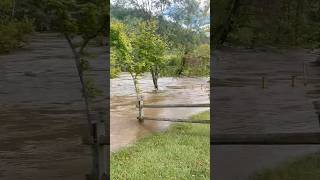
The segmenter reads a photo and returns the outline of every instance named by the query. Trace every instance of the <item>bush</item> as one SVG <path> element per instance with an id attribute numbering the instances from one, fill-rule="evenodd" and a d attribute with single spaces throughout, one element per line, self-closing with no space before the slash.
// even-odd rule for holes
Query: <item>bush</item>
<path id="1" fill-rule="evenodd" d="M 165 58 L 166 59 L 165 61 L 164 68 L 161 68 L 161 72 L 160 75 L 166 77 L 172 77 L 177 76 L 177 73 L 179 69 L 181 64 L 182 58 L 181 54 L 177 53 L 178 54 L 174 54 L 166 55 Z"/>
<path id="2" fill-rule="evenodd" d="M 18 48 L 25 44 L 28 39 L 28 35 L 33 32 L 33 25 L 31 21 L 27 20 L 22 20 L 24 21 L 11 21 L 4 24 L 0 24 L 0 53 L 7 53 L 14 49 Z"/>

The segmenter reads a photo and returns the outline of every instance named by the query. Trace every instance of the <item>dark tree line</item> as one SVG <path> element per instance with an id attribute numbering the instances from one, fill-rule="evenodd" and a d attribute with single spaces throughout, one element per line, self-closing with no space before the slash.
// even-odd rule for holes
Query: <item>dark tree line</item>
<path id="1" fill-rule="evenodd" d="M 251 48 L 259 46 L 297 46 L 314 48 L 319 47 L 320 35 L 320 1 L 314 0 L 214 0 L 212 3 L 213 11 L 213 17 L 211 22 L 213 27 L 212 36 L 212 43 L 214 47 L 220 46 L 224 43 L 230 43 L 235 45 L 239 45 Z"/>

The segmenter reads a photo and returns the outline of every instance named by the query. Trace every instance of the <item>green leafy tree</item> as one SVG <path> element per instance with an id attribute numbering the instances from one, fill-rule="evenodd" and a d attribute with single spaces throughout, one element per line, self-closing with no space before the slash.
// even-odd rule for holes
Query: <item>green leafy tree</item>
<path id="1" fill-rule="evenodd" d="M 145 62 L 146 66 L 147 66 L 151 73 L 155 90 L 158 90 L 158 79 L 165 60 L 164 55 L 167 46 L 165 42 L 162 38 L 161 36 L 156 33 L 157 28 L 157 24 L 154 20 L 149 22 L 140 22 L 137 27 L 137 29 L 134 35 L 132 36 L 134 37 L 132 42 L 133 46 L 133 54 L 135 61 L 138 61 Z"/>
<path id="2" fill-rule="evenodd" d="M 105 35 L 108 30 L 108 4 L 106 0 L 84 1 L 80 0 L 74 1 L 52 0 L 43 1 L 45 4 L 45 8 L 47 13 L 51 14 L 51 18 L 52 26 L 59 32 L 63 34 L 67 41 L 74 55 L 75 62 L 78 70 L 78 74 L 83 88 L 83 96 L 87 99 L 94 95 L 94 92 L 89 91 L 94 89 L 91 87 L 87 87 L 86 82 L 84 78 L 84 72 L 89 69 L 89 63 L 86 59 L 86 55 L 85 50 L 88 46 L 89 42 L 100 35 Z"/>
<path id="3" fill-rule="evenodd" d="M 120 65 L 121 63 L 123 69 L 127 70 L 130 74 L 132 78 L 134 85 L 135 90 L 137 99 L 139 99 L 140 93 L 138 77 L 141 75 L 148 70 L 147 63 L 143 60 L 145 59 L 140 59 L 134 58 L 134 54 L 132 44 L 132 36 L 134 35 L 129 36 L 125 26 L 123 23 L 116 21 L 112 21 L 111 24 L 110 34 L 111 46 L 114 50 L 111 56 L 113 56 Z"/>
<path id="4" fill-rule="evenodd" d="M 77 68 L 78 74 L 82 88 L 82 92 L 85 102 L 87 117 L 89 123 L 90 133 L 95 143 L 100 139 L 99 128 L 97 131 L 97 126 L 92 125 L 96 122 L 92 121 L 91 111 L 93 107 L 93 103 L 92 99 L 99 95 L 101 91 L 96 88 L 92 80 L 86 77 L 84 72 L 90 68 L 88 60 L 86 58 L 86 49 L 92 40 L 101 35 L 105 36 L 109 30 L 109 17 L 108 12 L 109 6 L 107 0 L 63 0 L 41 0 L 42 6 L 44 6 L 45 13 L 51 14 L 50 16 L 51 27 L 64 36 L 74 56 L 74 60 Z M 95 145 L 92 148 L 93 158 L 92 179 L 102 179 L 106 172 L 105 162 L 101 162 L 101 159 L 105 159 L 106 155 L 103 149 Z"/>

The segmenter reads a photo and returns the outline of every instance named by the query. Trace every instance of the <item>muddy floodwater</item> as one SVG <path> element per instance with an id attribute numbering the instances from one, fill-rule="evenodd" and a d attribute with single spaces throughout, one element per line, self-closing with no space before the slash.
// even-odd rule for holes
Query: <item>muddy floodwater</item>
<path id="1" fill-rule="evenodd" d="M 30 44 L 9 54 L 0 56 L 0 180 L 36 180 L 40 179 L 51 180 L 76 180 L 85 179 L 85 174 L 89 172 L 91 160 L 89 147 L 82 144 L 81 139 L 87 131 L 87 122 L 84 110 L 84 103 L 81 96 L 79 80 L 71 51 L 63 37 L 52 33 L 34 34 L 31 40 Z M 138 138 L 156 131 L 161 131 L 167 128 L 169 123 L 161 122 L 146 122 L 140 125 L 136 119 L 135 98 L 131 78 L 124 72 L 119 78 L 111 80 L 111 147 L 113 151 L 119 148 L 135 142 Z M 153 93 L 151 77 L 147 74 L 140 81 L 146 103 L 207 103 L 209 99 L 208 92 L 208 78 L 160 78 L 159 82 L 160 88 L 160 93 Z M 174 109 L 168 110 L 158 110 L 146 111 L 146 115 L 161 117 L 182 118 L 207 109 Z M 92 45 L 91 49 L 92 55 L 90 61 L 93 69 L 104 69 L 108 54 L 103 47 L 96 47 Z M 97 70 L 86 75 L 92 77 L 100 89 L 104 90 L 105 75 Z"/>
<path id="2" fill-rule="evenodd" d="M 224 48 L 215 54 L 220 58 L 215 58 L 214 68 L 213 109 L 214 117 L 211 132 L 224 133 L 254 133 L 319 132 L 320 129 L 315 109 L 312 102 L 320 100 L 320 67 L 314 63 L 317 56 L 305 50 L 298 49 L 278 51 L 268 50 L 252 50 L 228 48 Z M 291 160 L 309 153 L 320 151 L 320 146 L 316 145 L 223 145 L 212 146 L 213 160 L 213 177 L 217 180 L 246 180 L 251 174 L 264 168 L 275 167 L 285 161 Z M 307 86 L 304 86 L 303 73 L 303 66 L 304 62 L 307 70 L 308 82 Z M 296 76 L 294 87 L 292 87 L 291 76 Z M 262 88 L 262 77 L 265 77 L 265 88 Z"/>
<path id="3" fill-rule="evenodd" d="M 137 109 L 135 106 L 137 102 L 131 76 L 127 73 L 122 73 L 119 77 L 111 80 L 111 125 L 110 129 L 111 133 L 111 150 L 114 151 L 135 141 L 139 138 L 151 132 L 158 132 L 166 129 L 170 123 L 166 122 L 145 121 L 143 124 L 139 123 L 137 119 L 138 113 Z M 148 74 L 147 74 L 140 79 L 140 86 L 145 104 L 169 104 L 182 103 L 186 104 L 205 103 L 209 103 L 209 89 L 208 78 L 176 78 L 168 77 L 159 79 L 159 92 L 155 93 L 153 89 L 152 77 Z M 164 109 L 145 109 L 144 115 L 148 117 L 179 118 L 187 118 L 194 114 L 209 109 L 207 108 L 171 108 L 167 109 L 163 108 Z"/>

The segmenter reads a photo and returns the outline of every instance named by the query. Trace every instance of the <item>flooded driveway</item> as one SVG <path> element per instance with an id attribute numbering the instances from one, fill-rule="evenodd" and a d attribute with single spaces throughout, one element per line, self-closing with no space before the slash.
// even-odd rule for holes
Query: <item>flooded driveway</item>
<path id="1" fill-rule="evenodd" d="M 51 33 L 47 34 L 35 34 L 31 40 L 30 45 L 6 55 L 0 55 L 0 180 L 15 180 L 19 179 L 30 180 L 38 179 L 55 180 L 76 180 L 85 179 L 85 174 L 89 172 L 91 163 L 90 148 L 81 142 L 81 138 L 87 131 L 87 122 L 84 110 L 84 104 L 80 91 L 81 87 L 71 51 L 63 37 L 56 34 Z M 138 138 L 149 133 L 165 129 L 169 124 L 162 122 L 147 122 L 139 124 L 136 118 L 135 99 L 132 81 L 126 73 L 111 81 L 111 142 L 112 151 L 134 142 Z M 173 103 L 177 102 L 186 103 L 195 103 L 208 102 L 208 79 L 197 79 L 189 78 L 183 79 L 163 78 L 159 79 L 160 93 L 152 93 L 152 82 L 150 77 L 147 75 L 142 78 L 141 83 L 146 103 Z M 108 55 L 104 48 L 93 46 L 89 52 L 93 52 L 91 63 L 93 68 L 104 69 Z M 197 109 L 188 112 L 184 109 L 150 111 L 145 113 L 154 116 L 177 117 L 181 115 L 182 118 L 202 110 Z M 100 89 L 105 90 L 105 73 L 91 72 L 86 75 L 92 77 Z M 101 105 L 105 105 L 103 100 Z"/>
<path id="2" fill-rule="evenodd" d="M 315 60 L 316 56 L 303 50 L 288 50 L 283 52 L 263 51 L 225 48 L 218 52 L 220 58 L 215 63 L 213 96 L 214 102 L 213 101 L 214 124 L 210 132 L 225 133 L 273 133 L 296 132 L 319 132 L 320 130 L 316 113 L 312 101 L 319 99 L 320 95 L 320 69 L 312 63 Z M 253 172 L 268 167 L 274 167 L 284 161 L 313 152 L 320 150 L 320 146 L 314 145 L 284 145 L 280 146 L 246 145 L 218 145 L 212 147 L 213 159 L 213 177 L 217 180 L 240 180 L 247 179 Z M 307 65 L 308 69 L 309 84 L 304 87 L 303 80 L 303 65 L 304 61 Z M 294 88 L 291 84 L 291 75 L 297 76 Z M 265 76 L 265 89 L 262 88 L 262 76 Z"/>

